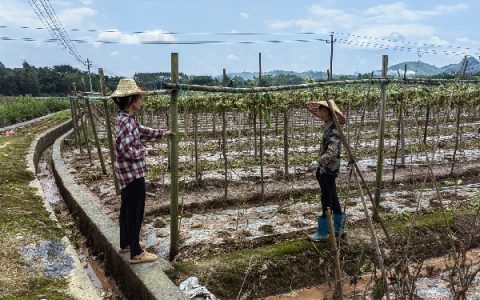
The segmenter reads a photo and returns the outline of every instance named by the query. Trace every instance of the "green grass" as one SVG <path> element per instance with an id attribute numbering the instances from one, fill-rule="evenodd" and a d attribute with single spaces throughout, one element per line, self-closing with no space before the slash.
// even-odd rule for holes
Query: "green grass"
<path id="1" fill-rule="evenodd" d="M 25 97 L 6 97 L 0 98 L 0 127 L 8 126 L 9 125 L 43 116 L 58 111 L 68 109 L 70 105 L 68 100 L 51 98 L 47 99 L 35 99 L 26 95 Z"/>
<path id="2" fill-rule="evenodd" d="M 49 213 L 45 210 L 42 197 L 38 196 L 35 188 L 29 186 L 31 180 L 36 176 L 28 171 L 26 166 L 25 157 L 31 143 L 36 135 L 62 122 L 66 119 L 60 115 L 56 120 L 44 120 L 19 130 L 12 136 L 0 138 L 0 208 L 0 268 L 0 299 L 39 299 L 39 295 L 49 299 L 67 299 L 71 298 L 66 294 L 67 282 L 63 279 L 47 278 L 41 275 L 28 275 L 24 270 L 25 263 L 18 250 L 26 245 L 38 243 L 43 240 L 50 240 L 59 241 L 66 234 L 49 217 Z"/>

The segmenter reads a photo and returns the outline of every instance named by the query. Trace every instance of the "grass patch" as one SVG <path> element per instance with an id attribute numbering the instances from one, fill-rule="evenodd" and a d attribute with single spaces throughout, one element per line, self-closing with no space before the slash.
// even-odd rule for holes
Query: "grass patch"
<path id="1" fill-rule="evenodd" d="M 49 299 L 69 299 L 65 292 L 67 285 L 65 281 L 41 276 L 30 276 L 24 270 L 25 263 L 18 252 L 21 247 L 44 240 L 51 240 L 58 241 L 64 236 L 64 232 L 50 218 L 43 205 L 43 199 L 36 194 L 36 189 L 28 185 L 36 176 L 28 171 L 25 158 L 31 143 L 37 134 L 56 125 L 65 120 L 65 117 L 60 117 L 53 121 L 47 119 L 30 126 L 20 129 L 12 136 L 0 138 L 0 208 L 0 254 L 0 272 L 3 276 L 0 280 L 0 298 L 10 299 L 25 298 L 37 298 L 42 295 Z"/>
<path id="2" fill-rule="evenodd" d="M 5 97 L 0 100 L 0 127 L 8 126 L 9 125 L 43 116 L 51 113 L 67 109 L 70 107 L 69 101 L 64 99 L 46 98 L 48 99 L 36 99 L 29 96 L 23 97 Z M 62 119 L 65 117 L 59 116 L 56 118 Z"/>

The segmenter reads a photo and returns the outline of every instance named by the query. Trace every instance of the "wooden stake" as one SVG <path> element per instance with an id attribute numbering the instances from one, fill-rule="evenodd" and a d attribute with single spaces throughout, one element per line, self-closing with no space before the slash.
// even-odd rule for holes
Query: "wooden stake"
<path id="1" fill-rule="evenodd" d="M 378 215 L 377 221 L 379 222 L 384 233 L 388 243 L 393 252 L 396 259 L 397 257 L 395 250 L 394 245 L 382 219 L 380 218 L 377 207 L 374 204 L 374 200 L 372 195 L 367 184 L 357 163 L 356 158 L 350 146 L 347 142 L 347 140 L 341 126 L 338 121 L 335 111 L 331 102 L 326 96 L 325 100 L 328 104 L 331 112 L 338 132 L 339 132 L 340 138 L 347 152 L 347 156 L 349 160 L 349 164 L 353 164 L 354 168 L 355 168 L 363 186 L 367 192 L 367 193 L 372 204 L 372 208 L 374 215 Z"/>
<path id="2" fill-rule="evenodd" d="M 101 165 L 102 173 L 103 175 L 107 175 L 107 171 L 105 165 L 102 152 L 97 133 L 95 125 L 91 106 L 90 102 L 88 98 L 85 99 L 86 103 L 89 117 L 92 129 L 92 133 L 93 133 L 97 150 Z"/>
<path id="3" fill-rule="evenodd" d="M 462 108 L 462 103 L 457 103 L 457 107 L 456 126 L 456 130 L 455 145 L 453 154 L 452 163 L 450 174 L 451 175 L 453 175 L 454 171 L 456 158 L 456 154 L 458 149 L 459 142 L 459 138 L 461 134 L 460 131 L 461 116 Z"/>
<path id="4" fill-rule="evenodd" d="M 386 90 L 387 84 L 382 82 L 381 91 L 380 116 L 378 134 L 379 134 L 378 145 L 378 151 L 376 171 L 375 192 L 375 204 L 378 209 L 380 202 L 380 196 L 382 187 L 383 179 L 382 181 L 383 171 L 384 149 L 385 123 L 385 117 L 387 94 Z M 385 78 L 387 77 L 388 63 L 388 55 L 383 55 L 382 60 L 382 77 Z M 375 218 L 379 217 L 374 215 Z"/>
<path id="5" fill-rule="evenodd" d="M 284 177 L 288 179 L 289 173 L 289 168 L 288 153 L 289 149 L 288 132 L 288 111 L 286 110 L 284 111 L 283 112 L 284 125 L 283 132 L 284 160 Z"/>
<path id="6" fill-rule="evenodd" d="M 88 156 L 90 160 L 91 161 L 92 161 L 92 157 L 91 152 L 89 139 L 87 129 L 87 125 L 85 121 L 84 123 L 84 118 L 82 117 L 86 114 L 84 112 L 85 110 L 83 106 L 83 112 L 81 112 L 80 117 L 82 130 L 83 132 L 87 150 Z M 81 108 L 78 97 L 77 97 L 75 102 L 79 111 L 81 111 Z"/>
<path id="7" fill-rule="evenodd" d="M 194 140 L 194 147 L 195 167 L 195 181 L 196 185 L 200 185 L 200 172 L 199 159 L 198 138 L 198 112 L 197 108 L 194 108 L 194 112 L 193 113 L 194 115 L 193 120 Z"/>
<path id="8" fill-rule="evenodd" d="M 83 148 L 81 144 L 81 141 L 79 131 L 77 124 L 78 119 L 77 118 L 77 111 L 75 106 L 75 102 L 76 98 L 75 99 L 70 99 L 70 103 L 72 118 L 74 130 L 74 133 L 75 141 L 77 145 L 80 149 L 80 153 L 84 154 L 83 153 Z M 76 89 L 74 85 L 74 93 L 76 97 L 76 95 Z"/>
<path id="9" fill-rule="evenodd" d="M 350 164 L 353 164 L 356 172 L 353 172 L 358 186 L 359 186 L 361 194 L 361 198 L 364 202 L 362 184 L 367 192 L 372 205 L 373 215 L 378 214 L 378 220 L 385 235 L 387 241 L 392 251 L 394 257 L 398 262 L 398 255 L 396 254 L 394 245 L 388 232 L 385 226 L 378 213 L 377 207 L 374 205 L 374 201 L 372 196 L 366 183 L 359 167 L 356 161 L 356 158 L 352 152 L 350 145 L 347 142 L 347 140 L 340 125 L 331 101 L 326 97 L 325 98 L 327 103 L 333 116 L 334 121 L 341 140 L 347 152 L 348 159 Z M 385 287 L 385 293 L 388 300 L 390 299 L 388 289 L 388 281 L 387 281 L 385 269 L 383 265 L 383 259 L 381 251 L 379 247 L 378 240 L 375 233 L 372 221 L 368 213 L 368 209 L 365 202 L 364 205 L 364 209 L 367 220 L 369 221 L 371 225 L 370 228 L 372 237 L 376 251 L 377 258 L 379 265 L 382 270 L 382 275 L 384 279 Z M 362 186 L 358 180 L 357 173 L 361 180 Z"/>
<path id="10" fill-rule="evenodd" d="M 224 162 L 224 206 L 225 206 L 227 202 L 228 192 L 228 162 L 226 152 L 227 143 L 226 136 L 226 118 L 225 105 L 224 98 L 222 98 L 223 105 L 222 110 L 222 154 Z M 224 67 L 223 72 L 223 84 L 224 86 L 228 86 L 228 81 L 226 73 L 226 69 Z"/>
<path id="11" fill-rule="evenodd" d="M 367 205 L 365 199 L 362 187 L 358 179 L 357 175 L 357 171 L 353 171 L 355 180 L 360 192 L 360 197 L 365 215 L 368 223 L 368 225 L 372 239 L 372 242 L 374 247 L 378 265 L 381 271 L 384 284 L 386 299 L 390 299 L 389 293 L 389 289 L 388 284 L 386 272 L 384 265 L 383 256 L 379 245 L 378 238 L 375 231 L 372 220 L 370 217 Z"/>
<path id="12" fill-rule="evenodd" d="M 171 89 L 171 104 L 170 102 L 171 115 L 170 130 L 175 134 L 170 138 L 171 148 L 171 182 L 170 186 L 171 196 L 170 213 L 171 211 L 170 244 L 170 250 L 169 257 L 172 261 L 178 253 L 179 249 L 179 218 L 178 195 L 178 170 L 179 172 L 178 163 L 178 102 L 177 104 L 178 93 L 178 89 Z M 178 53 L 171 53 L 171 65 L 172 83 L 177 83 L 179 71 L 178 62 Z"/>
<path id="13" fill-rule="evenodd" d="M 103 99 L 104 112 L 105 116 L 105 120 L 107 139 L 109 150 L 113 178 L 116 194 L 119 195 L 120 193 L 120 189 L 115 170 L 115 154 L 113 145 L 113 141 L 111 125 L 111 120 L 108 105 L 107 99 Z M 98 69 L 100 81 L 100 87 L 102 95 L 106 97 L 106 92 L 104 75 L 103 68 Z"/>
<path id="14" fill-rule="evenodd" d="M 260 169 L 261 189 L 261 199 L 263 203 L 263 201 L 265 196 L 264 187 L 264 180 L 263 151 L 263 110 L 261 106 L 260 105 L 259 112 L 259 132 L 260 160 Z"/>
<path id="15" fill-rule="evenodd" d="M 329 231 L 329 236 L 330 242 L 332 249 L 335 271 L 335 284 L 336 288 L 335 292 L 338 299 L 342 300 L 343 298 L 342 280 L 342 276 L 339 259 L 339 252 L 337 248 L 334 228 L 330 208 L 326 208 L 326 214 L 328 223 Z"/>

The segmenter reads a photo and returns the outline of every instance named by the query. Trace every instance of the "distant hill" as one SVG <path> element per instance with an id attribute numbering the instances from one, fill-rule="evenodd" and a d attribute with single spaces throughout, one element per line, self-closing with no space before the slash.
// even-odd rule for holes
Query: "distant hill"
<path id="1" fill-rule="evenodd" d="M 407 62 L 403 62 L 392 66 L 388 68 L 388 74 L 391 76 L 398 76 L 397 69 L 400 73 L 402 77 L 403 76 L 405 65 L 407 63 L 407 76 L 415 74 L 418 76 L 432 76 L 440 74 L 445 71 L 440 68 L 420 61 L 418 62 L 411 61 Z"/>
<path id="2" fill-rule="evenodd" d="M 439 67 L 420 61 L 409 61 L 396 64 L 389 67 L 388 72 L 389 76 L 397 77 L 399 72 L 401 76 L 403 76 L 405 63 L 407 66 L 407 76 L 423 76 L 427 77 L 442 74 L 453 74 L 459 72 L 464 59 L 464 57 L 459 63 L 447 65 L 443 67 Z M 304 79 L 308 78 L 312 78 L 316 80 L 324 80 L 328 78 L 326 72 L 309 70 L 311 71 L 298 72 L 282 70 L 274 70 L 272 71 L 261 73 L 264 75 L 270 75 L 273 77 L 281 74 L 285 75 L 289 74 L 296 75 Z M 467 59 L 468 63 L 466 73 L 480 73 L 480 62 L 475 58 L 470 55 Z M 258 77 L 258 72 L 240 72 L 236 73 L 229 73 L 228 76 L 233 79 L 236 76 L 243 78 L 245 80 L 251 80 Z M 341 75 L 353 78 L 360 74 L 357 72 L 351 75 L 345 74 Z M 381 70 L 374 71 L 375 76 L 381 76 Z M 219 76 L 214 76 L 220 81 L 222 77 L 220 74 Z M 341 74 L 335 74 L 334 77 L 336 77 Z"/>
<path id="3" fill-rule="evenodd" d="M 312 78 L 318 80 L 327 78 L 327 74 L 324 72 L 311 70 L 298 73 L 299 72 L 280 70 L 272 70 L 274 71 L 263 72 L 262 75 L 272 75 L 270 76 L 282 75 L 293 74 L 305 79 L 308 78 Z M 233 78 L 236 76 L 240 77 L 246 80 L 251 80 L 255 78 L 258 78 L 258 72 L 239 72 L 235 73 L 230 73 L 226 74 L 231 78 Z M 221 79 L 221 76 L 216 76 L 216 78 Z"/>
<path id="4" fill-rule="evenodd" d="M 468 57 L 467 58 L 467 68 L 466 73 L 479 73 L 480 71 L 480 62 L 475 58 L 471 56 L 470 56 Z M 460 71 L 461 67 L 463 64 L 465 59 L 463 59 L 457 64 L 452 64 L 445 66 L 441 68 L 445 73 L 456 73 Z"/>

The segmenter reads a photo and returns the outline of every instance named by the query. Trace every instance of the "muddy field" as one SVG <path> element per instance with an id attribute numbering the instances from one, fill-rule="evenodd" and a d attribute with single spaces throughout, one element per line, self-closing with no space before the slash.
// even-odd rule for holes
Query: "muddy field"
<path id="1" fill-rule="evenodd" d="M 227 199 L 225 195 L 225 177 L 220 138 L 207 131 L 201 138 L 200 148 L 201 182 L 195 182 L 192 137 L 186 134 L 180 138 L 180 220 L 181 243 L 180 253 L 175 260 L 177 272 L 171 276 L 179 282 L 189 275 L 199 276 L 209 288 L 223 298 L 233 298 L 239 287 L 220 276 L 229 269 L 221 263 L 231 255 L 253 257 L 260 253 L 270 253 L 269 247 L 311 246 L 303 244 L 305 236 L 314 231 L 316 226 L 316 216 L 320 209 L 318 184 L 308 166 L 318 155 L 318 144 L 321 137 L 321 127 L 312 121 L 313 127 L 297 128 L 290 143 L 289 152 L 290 161 L 288 177 L 284 177 L 282 136 L 272 129 L 266 132 L 264 138 L 265 164 L 263 168 L 264 194 L 261 193 L 261 168 L 254 158 L 253 138 L 244 131 L 245 136 L 239 138 L 236 134 L 230 134 L 227 141 L 228 177 Z M 396 140 L 394 135 L 386 139 L 382 197 L 380 209 L 383 218 L 392 224 L 408 222 L 415 216 L 429 217 L 438 214 L 441 207 L 451 212 L 477 208 L 480 203 L 480 135 L 478 131 L 480 120 L 463 123 L 459 149 L 455 150 L 455 124 L 438 122 L 429 128 L 425 151 L 419 145 L 423 137 L 422 128 L 410 126 L 406 133 L 406 146 L 405 165 L 401 166 L 399 157 L 395 169 L 395 181 L 392 180 Z M 170 177 L 167 166 L 167 143 L 147 143 L 149 151 L 147 161 L 150 171 L 147 179 L 146 219 L 141 233 L 149 248 L 167 259 L 169 247 L 169 206 L 170 198 L 169 183 Z M 92 148 L 92 159 L 78 149 L 71 138 L 63 154 L 79 183 L 96 194 L 96 204 L 111 218 L 117 222 L 120 201 L 110 177 L 101 174 L 98 158 Z M 277 286 L 273 288 L 270 284 L 291 280 L 284 278 L 261 284 L 250 277 L 264 272 L 266 277 L 285 264 L 285 258 L 306 262 L 311 260 L 289 249 L 287 257 L 279 258 L 261 254 L 264 262 L 241 262 L 231 274 L 244 274 L 247 282 L 243 291 L 245 298 L 252 298 L 284 292 L 291 289 L 325 282 L 325 278 L 301 278 L 301 268 L 293 272 L 298 276 L 290 286 Z M 337 185 L 342 204 L 348 216 L 345 261 L 354 260 L 361 247 L 370 247 L 370 238 L 365 227 L 366 222 L 358 191 L 349 176 L 349 171 L 344 157 Z M 372 192 L 376 166 L 376 134 L 374 126 L 365 125 L 359 139 L 357 151 L 358 164 Z M 417 256 L 426 258 L 445 254 L 441 251 L 431 253 L 427 252 Z M 109 170 L 108 148 L 104 142 L 103 153 Z M 290 270 L 281 276 L 292 276 Z M 345 263 L 347 270 L 355 267 Z M 438 185 L 439 191 L 434 190 L 434 182 Z M 454 154 L 455 166 L 451 173 Z M 267 267 L 276 260 L 276 266 Z M 393 120 L 391 132 L 395 131 Z M 434 181 L 430 170 L 436 176 Z"/>

